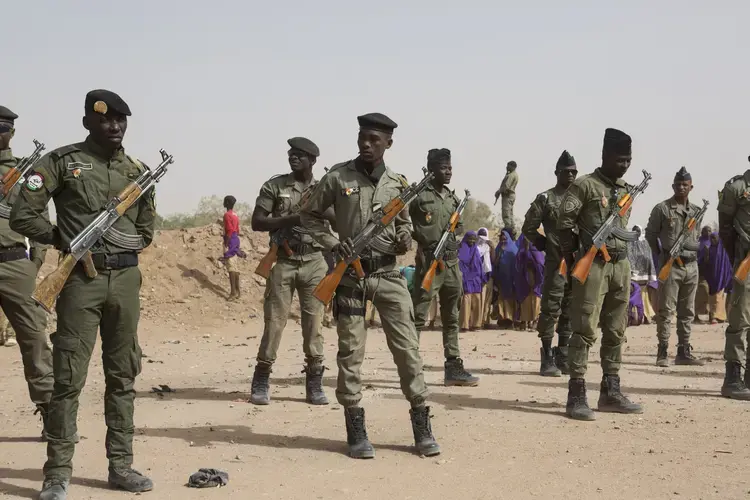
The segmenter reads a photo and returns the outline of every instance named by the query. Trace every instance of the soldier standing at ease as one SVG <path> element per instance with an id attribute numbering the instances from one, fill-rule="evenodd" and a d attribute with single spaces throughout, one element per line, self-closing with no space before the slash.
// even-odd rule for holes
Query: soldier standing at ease
<path id="1" fill-rule="evenodd" d="M 459 308 L 462 295 L 462 278 L 458 263 L 457 243 L 454 233 L 449 236 L 443 260 L 445 264 L 444 270 L 437 269 L 430 291 L 426 293 L 421 287 L 421 282 L 433 259 L 433 253 L 460 202 L 453 191 L 448 188 L 452 175 L 451 154 L 448 149 L 433 149 L 428 152 L 427 167 L 435 176 L 431 184 L 409 205 L 409 211 L 414 228 L 413 236 L 418 245 L 416 253 L 416 269 L 412 296 L 414 307 L 416 329 L 420 333 L 424 328 L 433 298 L 438 296 L 443 332 L 443 341 L 445 361 L 444 384 L 448 386 L 476 386 L 480 379 L 468 373 L 464 368 L 459 349 Z"/>
<path id="2" fill-rule="evenodd" d="M 515 192 L 518 182 L 517 165 L 515 161 L 508 161 L 506 168 L 506 174 L 502 181 L 500 188 L 495 192 L 495 199 L 501 196 L 501 210 L 504 229 L 509 229 L 515 238 L 514 215 Z"/>
<path id="3" fill-rule="evenodd" d="M 110 230 L 91 250 L 98 276 L 88 278 L 80 264 L 73 270 L 57 300 L 57 332 L 53 335 L 54 387 L 45 428 L 49 439 L 41 500 L 65 500 L 71 476 L 77 426 L 78 400 L 86 380 L 91 357 L 99 330 L 102 341 L 102 362 L 105 379 L 104 416 L 107 427 L 105 446 L 109 463 L 108 481 L 111 487 L 133 492 L 152 490 L 152 481 L 132 468 L 133 454 L 135 380 L 141 371 L 141 353 L 137 333 L 140 308 L 139 295 L 142 277 L 138 265 L 138 253 L 152 242 L 156 209 L 152 189 L 117 220 Z M 93 90 L 85 96 L 83 126 L 90 132 L 85 141 L 56 149 L 40 159 L 12 210 L 10 224 L 12 229 L 29 238 L 65 251 L 76 236 L 99 215 L 115 193 L 119 193 L 144 171 L 145 165 L 125 154 L 122 144 L 131 112 L 127 104 L 116 94 L 107 90 Z M 50 199 L 54 199 L 58 225 L 53 225 L 41 215 Z"/>
<path id="4" fill-rule="evenodd" d="M 0 305 L 7 320 L 2 323 L 4 331 L 8 322 L 16 333 L 16 340 L 20 349 L 30 398 L 45 422 L 47 418 L 49 401 L 52 393 L 53 381 L 52 354 L 46 342 L 46 317 L 44 311 L 35 304 L 31 297 L 36 284 L 36 275 L 44 260 L 47 248 L 32 241 L 28 258 L 25 238 L 10 228 L 8 217 L 22 187 L 19 182 L 0 204 Z M 10 143 L 15 131 L 14 123 L 18 116 L 7 108 L 0 105 L 0 177 L 4 176 L 19 163 L 19 159 L 14 156 L 10 147 Z M 49 219 L 47 206 L 41 208 L 40 212 Z M 0 337 L 6 332 L 0 330 Z"/>
<path id="5" fill-rule="evenodd" d="M 361 366 L 364 360 L 366 343 L 365 308 L 367 300 L 371 300 L 380 313 L 387 342 L 397 367 L 403 393 L 411 404 L 410 416 L 417 451 L 426 456 L 438 455 L 441 451 L 432 434 L 429 409 L 424 403 L 428 390 L 424 381 L 418 334 L 414 325 L 414 313 L 406 282 L 397 267 L 396 255 L 406 253 L 411 244 L 412 227 L 405 209 L 374 239 L 360 259 L 366 277 L 360 281 L 350 268 L 341 281 L 335 295 L 337 315 L 338 350 L 337 361 L 339 370 L 336 397 L 344 408 L 349 454 L 354 458 L 374 458 L 374 450 L 368 439 L 365 422 L 365 411 L 359 404 L 362 398 Z M 390 118 L 378 112 L 357 117 L 360 127 L 358 138 L 359 157 L 333 166 L 317 186 L 309 202 L 302 210 L 302 224 L 328 249 L 345 258 L 352 254 L 352 239 L 363 229 L 374 210 L 387 204 L 407 186 L 406 180 L 387 167 L 383 159 L 385 151 L 391 147 L 393 130 L 398 126 Z M 331 235 L 324 225 L 324 212 L 334 206 L 340 240 Z"/>
<path id="6" fill-rule="evenodd" d="M 329 269 L 322 253 L 322 247 L 300 228 L 299 204 L 306 191 L 312 189 L 316 183 L 312 170 L 320 153 L 317 145 L 307 138 L 295 137 L 288 140 L 288 161 L 292 172 L 275 176 L 262 185 L 251 220 L 253 231 L 268 231 L 273 236 L 280 236 L 277 231 L 284 231 L 284 238 L 292 254 L 288 255 L 283 244 L 279 244 L 276 262 L 267 281 L 264 299 L 264 331 L 257 357 L 257 363 L 251 385 L 251 402 L 260 405 L 270 404 L 269 379 L 290 311 L 295 290 L 299 293 L 303 342 L 306 365 L 306 399 L 309 404 L 326 405 L 328 401 L 322 387 L 322 379 L 325 368 L 322 363 L 324 359 L 322 326 L 324 306 L 311 294 Z"/>
<path id="7" fill-rule="evenodd" d="M 692 323 L 695 316 L 695 297 L 699 283 L 697 259 L 698 244 L 696 227 L 691 232 L 680 256 L 683 266 L 675 261 L 667 281 L 659 284 L 658 314 L 656 319 L 658 345 L 656 365 L 662 367 L 668 367 L 668 346 L 670 335 L 672 317 L 677 313 L 677 327 L 678 343 L 675 364 L 701 366 L 705 363 L 694 357 L 691 352 L 690 338 Z M 661 251 L 660 266 L 664 265 L 670 250 L 691 219 L 701 208 L 689 202 L 689 194 L 693 188 L 691 176 L 683 166 L 675 175 L 673 185 L 674 196 L 656 205 L 652 210 L 646 230 L 646 238 L 653 253 L 659 254 L 661 241 Z"/>
<path id="8" fill-rule="evenodd" d="M 626 242 L 612 236 L 605 244 L 612 261 L 605 262 L 600 252 L 596 256 L 587 279 L 583 285 L 574 279 L 570 314 L 573 332 L 569 346 L 568 358 L 570 377 L 566 412 L 569 417 L 579 420 L 594 420 L 595 416 L 587 402 L 585 378 L 589 352 L 597 337 L 597 326 L 601 317 L 602 340 L 600 352 L 603 373 L 598 404 L 599 412 L 642 413 L 642 408 L 621 393 L 619 372 L 622 358 L 622 346 L 626 341 L 627 310 L 630 294 L 630 270 Z M 590 174 L 577 179 L 563 196 L 557 228 L 562 252 L 571 271 L 574 263 L 573 253 L 580 247 L 586 251 L 590 248 L 594 234 L 604 222 L 619 199 L 627 193 L 628 187 L 622 178 L 629 168 L 631 161 L 631 137 L 617 129 L 607 129 L 604 136 L 601 167 Z M 620 229 L 627 230 L 630 212 L 618 219 Z M 578 227 L 580 242 L 576 243 L 573 229 Z"/>
<path id="9" fill-rule="evenodd" d="M 556 164 L 555 173 L 558 182 L 554 187 L 539 194 L 526 213 L 521 233 L 540 250 L 545 252 L 545 273 L 542 292 L 541 311 L 537 326 L 537 330 L 542 343 L 540 375 L 557 377 L 568 373 L 567 359 L 568 345 L 572 332 L 569 312 L 572 289 L 569 277 L 560 275 L 559 267 L 563 257 L 557 235 L 557 224 L 561 201 L 567 189 L 576 180 L 577 170 L 574 157 L 564 150 Z M 553 351 L 552 344 L 556 322 L 557 323 L 558 345 Z M 545 236 L 541 235 L 538 230 L 543 225 Z"/>
<path id="10" fill-rule="evenodd" d="M 741 283 L 734 279 L 730 300 L 731 305 L 728 315 L 728 325 L 726 329 L 724 357 L 726 364 L 726 372 L 721 394 L 726 397 L 739 400 L 750 401 L 750 370 L 746 367 L 750 366 L 750 285 L 747 279 Z M 721 193 L 718 207 L 719 217 L 719 233 L 726 251 L 736 270 L 738 265 L 744 260 L 750 251 L 750 169 L 743 174 L 733 177 L 725 185 Z M 742 377 L 743 358 L 745 365 L 744 384 Z M 744 341 L 743 336 L 747 336 L 747 347 Z"/>

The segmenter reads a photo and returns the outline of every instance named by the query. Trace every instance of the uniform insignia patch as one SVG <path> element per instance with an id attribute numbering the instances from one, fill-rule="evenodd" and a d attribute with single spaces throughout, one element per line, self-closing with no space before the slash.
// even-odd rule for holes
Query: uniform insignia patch
<path id="1" fill-rule="evenodd" d="M 26 184 L 27 189 L 31 191 L 37 191 L 43 187 L 44 183 L 44 178 L 40 173 L 35 173 L 29 177 Z"/>
<path id="2" fill-rule="evenodd" d="M 356 194 L 360 192 L 360 188 L 358 187 L 350 187 L 342 190 L 342 195 L 348 197 L 354 194 Z"/>
<path id="3" fill-rule="evenodd" d="M 77 168 L 72 171 L 73 176 L 76 178 L 76 179 L 80 177 L 82 170 L 79 168 Z"/>
<path id="4" fill-rule="evenodd" d="M 103 101 L 96 101 L 93 106 L 93 110 L 98 113 L 102 114 L 106 114 L 108 110 L 107 104 Z"/>
<path id="5" fill-rule="evenodd" d="M 564 203 L 563 210 L 566 213 L 573 213 L 577 211 L 582 205 L 581 200 L 571 196 L 566 198 Z"/>
<path id="6" fill-rule="evenodd" d="M 92 170 L 94 166 L 90 163 L 74 162 L 69 162 L 67 165 L 67 170 L 71 171 L 78 170 Z"/>
<path id="7" fill-rule="evenodd" d="M 429 223 L 432 219 L 432 213 L 427 212 L 425 216 L 425 221 Z"/>
<path id="8" fill-rule="evenodd" d="M 744 191 L 742 197 L 746 199 L 750 198 L 750 192 L 748 191 Z"/>
<path id="9" fill-rule="evenodd" d="M 606 196 L 602 196 L 601 203 L 602 207 L 606 208 L 608 205 L 608 200 Z"/>

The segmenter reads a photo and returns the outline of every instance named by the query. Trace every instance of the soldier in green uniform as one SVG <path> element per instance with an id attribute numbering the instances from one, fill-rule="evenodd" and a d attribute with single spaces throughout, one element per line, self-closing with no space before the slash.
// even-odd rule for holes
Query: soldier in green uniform
<path id="1" fill-rule="evenodd" d="M 141 352 L 137 333 L 140 309 L 139 294 L 142 278 L 138 265 L 138 253 L 151 243 L 154 233 L 155 205 L 153 190 L 126 211 L 91 250 L 97 274 L 91 279 L 80 264 L 73 270 L 57 300 L 57 331 L 53 337 L 54 386 L 45 428 L 49 439 L 41 500 L 65 500 L 71 475 L 79 396 L 85 385 L 90 360 L 99 330 L 102 341 L 102 361 L 105 380 L 104 413 L 107 430 L 105 445 L 109 466 L 108 481 L 111 487 L 133 492 L 152 490 L 152 481 L 132 468 L 133 454 L 135 380 L 141 371 Z M 24 236 L 65 251 L 76 236 L 99 215 L 111 198 L 140 176 L 145 167 L 141 162 L 126 155 L 122 143 L 131 113 L 127 104 L 115 93 L 102 89 L 89 92 L 85 97 L 83 125 L 89 134 L 85 141 L 56 149 L 40 159 L 13 208 L 10 220 L 11 228 Z M 50 199 L 54 200 L 58 225 L 53 225 L 41 215 Z"/>
<path id="2" fill-rule="evenodd" d="M 397 268 L 396 255 L 405 254 L 411 244 L 412 227 L 407 210 L 403 210 L 370 244 L 366 252 L 360 256 L 365 278 L 359 280 L 350 267 L 341 281 L 335 295 L 337 316 L 338 349 L 337 362 L 339 370 L 336 394 L 338 401 L 344 408 L 349 454 L 355 458 L 373 458 L 374 450 L 368 439 L 365 422 L 365 410 L 359 405 L 362 398 L 361 367 L 365 357 L 367 330 L 365 326 L 366 303 L 369 299 L 379 311 L 388 345 L 398 370 L 402 391 L 411 404 L 410 416 L 417 451 L 426 456 L 437 455 L 441 451 L 432 434 L 429 408 L 424 404 L 428 391 L 424 380 L 418 334 L 414 325 L 414 312 L 406 281 Z M 386 166 L 383 157 L 392 144 L 392 134 L 397 125 L 388 117 L 378 112 L 357 117 L 360 127 L 358 138 L 359 156 L 355 159 L 334 165 L 317 185 L 309 202 L 301 211 L 302 223 L 324 247 L 345 258 L 352 255 L 352 239 L 364 228 L 373 212 L 398 196 L 407 185 L 406 180 Z M 324 226 L 324 213 L 334 206 L 339 239 L 335 238 Z"/>
<path id="3" fill-rule="evenodd" d="M 31 298 L 36 282 L 36 275 L 44 260 L 47 248 L 32 240 L 28 257 L 25 238 L 10 228 L 8 217 L 22 187 L 20 181 L 0 203 L 0 305 L 7 321 L 16 333 L 16 340 L 20 348 L 24 369 L 24 373 L 31 400 L 45 422 L 54 381 L 52 363 L 52 354 L 47 344 L 46 331 L 46 316 Z M 6 107 L 0 106 L 0 178 L 4 176 L 19 163 L 19 159 L 14 156 L 10 147 L 10 143 L 15 131 L 15 120 L 19 117 Z M 49 218 L 47 207 L 42 207 L 40 211 L 45 218 Z"/>
<path id="4" fill-rule="evenodd" d="M 589 351 L 597 338 L 597 326 L 601 317 L 602 340 L 600 354 L 603 373 L 598 408 L 600 412 L 642 413 L 642 408 L 621 393 L 619 372 L 627 322 L 627 310 L 630 294 L 630 266 L 627 257 L 626 241 L 612 236 L 605 244 L 611 260 L 606 263 L 600 251 L 596 256 L 587 279 L 583 284 L 574 279 L 570 314 L 573 333 L 570 341 L 568 357 L 570 377 L 566 412 L 569 417 L 580 420 L 594 420 L 595 416 L 587 401 L 585 380 Z M 631 164 L 631 137 L 621 131 L 607 128 L 604 136 L 601 166 L 591 174 L 580 177 L 570 186 L 563 197 L 557 227 L 561 250 L 571 271 L 574 263 L 574 253 L 579 247 L 588 251 L 594 234 L 607 218 L 613 206 L 627 192 L 628 186 L 622 179 Z M 618 220 L 620 229 L 626 233 L 630 212 Z M 578 245 L 573 231 L 577 226 L 579 233 Z"/>
<path id="5" fill-rule="evenodd" d="M 740 283 L 734 280 L 730 298 L 731 306 L 728 315 L 728 324 L 725 334 L 725 346 L 724 355 L 726 371 L 721 393 L 725 397 L 750 402 L 750 370 L 746 367 L 750 366 L 750 285 L 747 280 Z M 750 251 L 750 169 L 743 174 L 733 177 L 725 185 L 721 193 L 718 207 L 719 217 L 719 231 L 721 239 L 730 259 L 734 264 L 735 271 Z M 742 377 L 742 369 L 743 359 L 745 366 L 744 383 Z M 747 336 L 747 347 L 744 342 L 743 336 Z"/>
<path id="6" fill-rule="evenodd" d="M 678 343 L 675 364 L 700 366 L 705 363 L 692 355 L 690 341 L 691 328 L 695 315 L 695 297 L 699 283 L 697 259 L 698 242 L 697 237 L 697 228 L 694 228 L 685 243 L 680 259 L 683 265 L 675 261 L 667 281 L 659 284 L 659 308 L 656 319 L 658 344 L 656 365 L 662 367 L 668 366 L 668 348 L 672 319 L 676 311 Z M 674 196 L 656 205 L 652 210 L 646 230 L 646 238 L 653 252 L 661 255 L 660 266 L 666 262 L 667 254 L 691 219 L 701 208 L 689 202 L 688 197 L 693 188 L 691 176 L 683 166 L 675 176 L 673 183 Z"/>
<path id="7" fill-rule="evenodd" d="M 515 193 L 518 181 L 517 165 L 515 161 L 508 161 L 506 168 L 506 175 L 503 179 L 500 187 L 495 194 L 496 199 L 501 196 L 501 210 L 503 225 L 504 229 L 509 229 L 515 238 L 514 204 L 516 198 Z"/>
<path id="8" fill-rule="evenodd" d="M 267 231 L 286 241 L 286 248 L 282 243 L 277 250 L 277 260 L 267 281 L 264 299 L 264 316 L 265 326 L 257 357 L 257 362 L 251 386 L 251 403 L 263 405 L 269 404 L 269 378 L 289 315 L 295 290 L 300 296 L 303 348 L 306 359 L 306 398 L 308 403 L 318 405 L 329 404 L 322 387 L 324 365 L 322 323 L 325 306 L 311 294 L 329 269 L 322 252 L 322 247 L 300 228 L 299 204 L 304 193 L 313 188 L 316 182 L 312 170 L 320 153 L 318 147 L 307 138 L 296 137 L 288 140 L 288 157 L 291 173 L 274 176 L 261 186 L 252 218 L 252 230 L 257 231 Z M 327 218 L 333 218 L 333 213 L 327 213 Z"/>
<path id="9" fill-rule="evenodd" d="M 521 233 L 540 250 L 545 252 L 545 273 L 542 290 L 541 311 L 537 326 L 537 330 L 542 343 L 540 375 L 557 377 L 568 373 L 567 360 L 568 345 L 572 332 L 569 312 L 572 289 L 569 277 L 559 274 L 559 267 L 563 257 L 561 252 L 557 235 L 557 222 L 561 200 L 567 189 L 576 180 L 577 170 L 574 157 L 564 150 L 557 162 L 555 170 L 557 181 L 556 186 L 539 194 L 526 213 Z M 553 351 L 552 344 L 556 324 L 557 322 L 558 345 Z M 538 232 L 540 225 L 544 228 L 544 237 Z"/>
<path id="10" fill-rule="evenodd" d="M 414 229 L 413 236 L 418 245 L 416 253 L 416 269 L 412 296 L 414 307 L 416 329 L 420 333 L 424 328 L 433 298 L 438 296 L 443 332 L 443 341 L 445 361 L 444 368 L 444 385 L 449 386 L 477 386 L 479 379 L 466 371 L 460 357 L 459 342 L 459 308 L 462 295 L 462 278 L 458 263 L 458 257 L 455 233 L 449 236 L 444 257 L 445 268 L 436 272 L 430 291 L 426 293 L 421 287 L 421 283 L 432 262 L 434 251 L 460 202 L 453 191 L 448 188 L 452 175 L 451 154 L 448 149 L 433 149 L 428 152 L 427 167 L 435 176 L 431 184 L 408 206 Z"/>

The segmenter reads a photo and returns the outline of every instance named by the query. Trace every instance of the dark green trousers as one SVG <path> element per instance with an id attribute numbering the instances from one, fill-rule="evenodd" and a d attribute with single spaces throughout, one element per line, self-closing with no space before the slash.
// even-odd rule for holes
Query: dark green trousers
<path id="1" fill-rule="evenodd" d="M 418 333 L 424 329 L 426 321 L 433 298 L 437 295 L 440 308 L 440 313 L 443 331 L 444 358 L 451 359 L 460 357 L 459 340 L 459 307 L 463 292 L 463 284 L 458 262 L 454 261 L 442 271 L 438 270 L 435 275 L 430 291 L 426 293 L 420 286 L 427 270 L 418 265 L 415 270 L 414 281 L 414 288 L 412 296 L 415 318 L 415 325 Z"/>
<path id="2" fill-rule="evenodd" d="M 22 358 L 25 377 L 32 402 L 39 407 L 45 407 L 49 401 L 53 386 L 52 354 L 46 342 L 46 317 L 43 309 L 37 306 L 31 297 L 35 287 L 37 269 L 33 262 L 26 259 L 0 263 L 0 305 L 15 333 Z"/>
<path id="3" fill-rule="evenodd" d="M 140 308 L 139 297 L 141 274 L 137 267 L 101 272 L 94 280 L 87 278 L 79 266 L 72 273 L 57 300 L 57 331 L 53 338 L 54 389 L 49 405 L 49 417 L 46 429 L 49 439 L 44 473 L 46 478 L 70 479 L 75 445 L 72 438 L 77 431 L 76 424 L 80 394 L 85 385 L 89 364 L 99 329 L 102 341 L 102 358 L 105 381 L 104 411 L 107 428 L 105 443 L 107 456 L 111 467 L 131 467 L 133 459 L 132 443 L 134 432 L 133 418 L 135 393 L 134 382 L 141 369 L 141 352 L 137 335 Z"/>

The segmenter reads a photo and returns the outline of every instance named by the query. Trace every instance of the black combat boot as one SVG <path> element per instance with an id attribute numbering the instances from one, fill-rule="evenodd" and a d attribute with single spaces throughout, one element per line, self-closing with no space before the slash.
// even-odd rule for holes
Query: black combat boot
<path id="1" fill-rule="evenodd" d="M 586 386 L 585 379 L 581 378 L 571 378 L 569 381 L 569 389 L 566 407 L 566 413 L 568 417 L 577 420 L 590 421 L 595 420 L 595 415 L 589 406 L 586 394 Z"/>
<path id="2" fill-rule="evenodd" d="M 479 382 L 479 378 L 466 371 L 461 358 L 454 358 L 445 361 L 444 368 L 444 386 L 477 386 Z"/>
<path id="3" fill-rule="evenodd" d="M 691 352 L 692 346 L 688 343 L 683 344 L 678 344 L 677 349 L 677 354 L 675 358 L 675 365 L 700 366 L 704 366 L 706 363 L 702 360 L 694 357 Z"/>
<path id="4" fill-rule="evenodd" d="M 306 399 L 307 403 L 315 405 L 327 405 L 329 402 L 324 392 L 322 385 L 322 380 L 325 369 L 323 365 L 319 364 L 311 365 L 309 364 L 303 371 L 306 375 Z"/>
<path id="5" fill-rule="evenodd" d="M 620 377 L 617 375 L 605 375 L 603 377 L 600 388 L 600 395 L 598 403 L 598 411 L 603 412 L 633 414 L 639 414 L 643 412 L 641 405 L 631 402 L 626 396 L 621 393 L 620 386 Z"/>
<path id="6" fill-rule="evenodd" d="M 742 368 L 740 363 L 734 362 L 726 362 L 726 371 L 724 383 L 721 389 L 721 395 L 728 398 L 745 401 L 750 401 L 750 390 L 743 381 L 741 377 L 741 372 Z M 746 369 L 745 379 L 749 379 L 748 378 Z"/>
<path id="7" fill-rule="evenodd" d="M 42 489 L 38 498 L 38 500 L 67 500 L 67 491 L 69 483 L 67 480 L 57 479 L 45 479 L 43 483 Z"/>
<path id="8" fill-rule="evenodd" d="M 661 367 L 669 367 L 668 358 L 668 343 L 660 342 L 657 348 L 657 355 L 656 366 Z"/>
<path id="9" fill-rule="evenodd" d="M 118 489 L 133 493 L 138 493 L 150 491 L 154 488 L 151 480 L 139 472 L 129 467 L 121 468 L 117 468 L 109 467 L 108 484 L 112 489 Z"/>
<path id="10" fill-rule="evenodd" d="M 415 443 L 415 446 L 419 454 L 428 457 L 435 456 L 440 454 L 440 448 L 434 437 L 432 432 L 429 412 L 430 408 L 426 406 L 418 406 L 420 407 L 410 409 L 410 413 Z"/>
<path id="11" fill-rule="evenodd" d="M 564 375 L 569 375 L 568 356 L 568 345 L 560 346 L 554 348 L 555 364 L 560 371 Z"/>
<path id="12" fill-rule="evenodd" d="M 543 345 L 540 349 L 541 360 L 540 375 L 546 377 L 560 377 L 562 373 L 555 364 L 555 358 L 553 349 L 551 347 Z"/>
<path id="13" fill-rule="evenodd" d="M 349 446 L 349 456 L 356 459 L 369 459 L 375 457 L 375 451 L 368 439 L 365 421 L 365 412 L 363 408 L 359 407 L 350 407 L 345 409 L 345 416 L 347 435 L 347 442 Z"/>
<path id="14" fill-rule="evenodd" d="M 258 364 L 255 368 L 254 375 L 251 384 L 251 393 L 250 402 L 257 405 L 268 405 L 270 402 L 269 387 L 269 380 L 272 366 L 264 364 Z"/>

